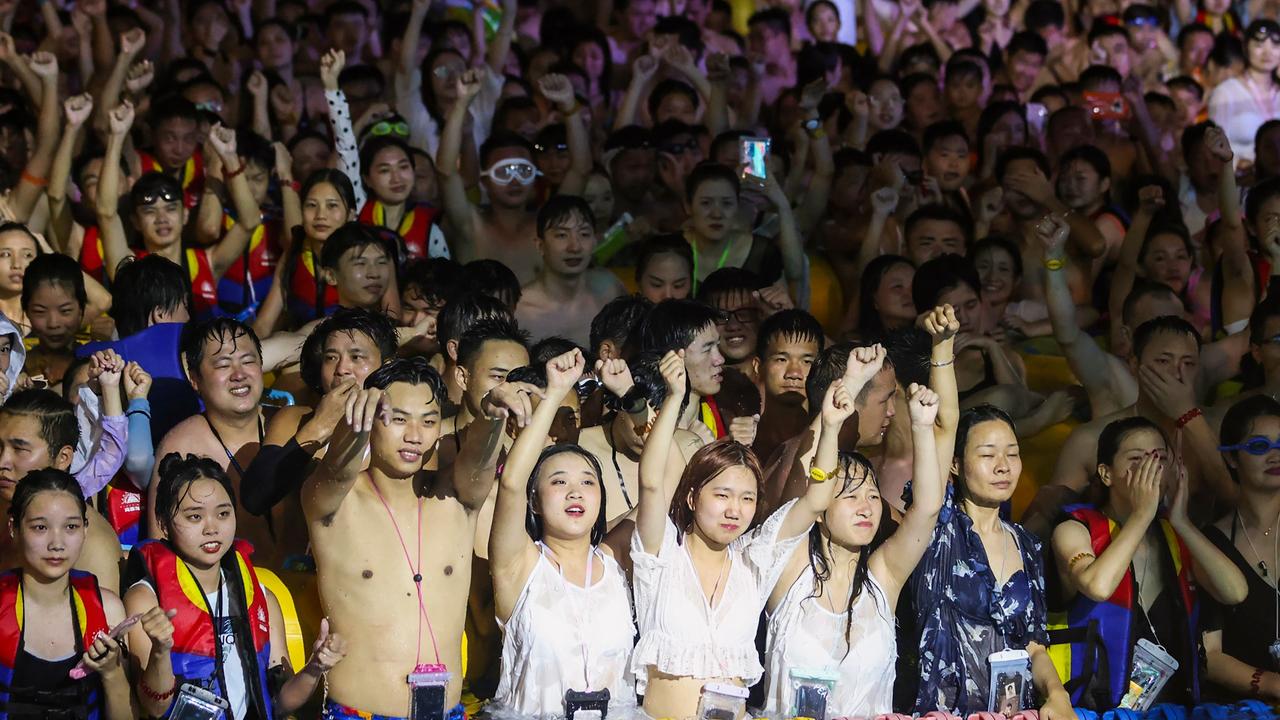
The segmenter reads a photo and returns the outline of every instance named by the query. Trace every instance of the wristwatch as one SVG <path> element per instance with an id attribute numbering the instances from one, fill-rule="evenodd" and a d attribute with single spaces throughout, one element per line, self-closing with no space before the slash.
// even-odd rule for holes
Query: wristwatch
<path id="1" fill-rule="evenodd" d="M 805 131 L 812 133 L 818 130 L 822 125 L 821 120 L 815 117 L 804 121 L 802 125 Z"/>

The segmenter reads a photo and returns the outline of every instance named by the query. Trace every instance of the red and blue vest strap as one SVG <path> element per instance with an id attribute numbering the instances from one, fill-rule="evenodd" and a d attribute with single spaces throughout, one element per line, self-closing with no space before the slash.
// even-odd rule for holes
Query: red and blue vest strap
<path id="1" fill-rule="evenodd" d="M 98 495 L 98 506 L 101 513 L 116 533 L 123 548 L 128 549 L 140 541 L 140 522 L 146 507 L 146 493 L 137 487 L 128 476 L 127 472 L 121 469 Z"/>
<path id="2" fill-rule="evenodd" d="M 279 238 L 281 221 L 265 219 L 256 227 L 244 252 L 224 273 L 218 281 L 216 293 L 219 313 L 234 315 L 248 308 L 260 305 L 270 291 L 274 276 L 274 272 L 281 254 Z M 224 214 L 224 230 L 230 230 L 235 224 L 235 220 L 228 214 Z M 252 282 L 252 293 L 249 285 L 245 280 Z"/>
<path id="3" fill-rule="evenodd" d="M 171 660 L 178 682 L 189 682 L 223 696 L 221 646 L 214 627 L 205 593 L 187 566 L 164 541 L 146 540 L 133 547 L 130 560 L 130 574 L 143 573 L 150 581 L 161 607 L 177 611 L 173 619 L 174 639 Z M 245 682 L 251 705 L 257 708 L 261 717 L 273 717 L 267 671 L 271 661 L 269 615 L 266 599 L 250 559 L 254 548 L 246 541 L 236 540 L 232 551 L 223 558 L 222 569 L 229 591 L 229 597 L 244 622 L 237 630 L 237 641 L 242 650 L 250 643 L 254 652 L 241 654 L 245 669 Z M 244 625 L 249 630 L 249 637 L 243 637 Z"/>
<path id="4" fill-rule="evenodd" d="M 717 403 L 713 395 L 703 398 L 700 409 L 700 419 L 709 429 L 713 431 L 716 439 L 722 439 L 728 435 L 727 429 Z"/>
<path id="5" fill-rule="evenodd" d="M 79 259 L 82 270 L 100 283 L 107 284 L 107 278 L 105 270 L 105 251 L 98 226 L 94 225 L 84 228 L 82 244 Z"/>
<path id="6" fill-rule="evenodd" d="M 414 259 L 428 257 L 431 228 L 435 225 L 440 211 L 436 208 L 419 204 L 410 204 L 396 230 L 403 241 L 408 257 Z M 386 227 L 385 212 L 383 204 L 379 201 L 371 199 L 362 207 L 358 217 L 360 223 L 376 227 Z"/>

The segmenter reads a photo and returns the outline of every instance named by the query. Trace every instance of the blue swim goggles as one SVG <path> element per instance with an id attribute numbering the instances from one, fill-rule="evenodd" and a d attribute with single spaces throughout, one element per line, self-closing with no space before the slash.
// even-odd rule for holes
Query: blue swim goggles
<path id="1" fill-rule="evenodd" d="M 1272 450 L 1280 450 L 1280 439 L 1272 440 L 1263 436 L 1254 436 L 1236 445 L 1221 445 L 1217 448 L 1222 452 L 1243 451 L 1256 456 L 1261 456 L 1266 454 Z"/>

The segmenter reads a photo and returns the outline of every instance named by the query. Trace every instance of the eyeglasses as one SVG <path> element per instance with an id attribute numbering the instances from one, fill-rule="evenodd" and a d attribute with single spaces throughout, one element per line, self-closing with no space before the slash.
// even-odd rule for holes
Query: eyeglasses
<path id="1" fill-rule="evenodd" d="M 515 183 L 525 186 L 531 185 L 542 173 L 531 161 L 520 158 L 499 161 L 489 168 L 483 171 L 479 176 L 487 178 L 498 185 L 505 186 Z"/>
<path id="2" fill-rule="evenodd" d="M 446 65 L 442 65 L 435 68 L 432 72 L 435 77 L 441 80 L 449 81 L 456 78 L 465 72 L 465 68 L 457 68 Z"/>
<path id="3" fill-rule="evenodd" d="M 410 131 L 408 124 L 403 121 L 389 121 L 386 120 L 378 122 L 371 127 L 368 132 L 372 135 L 378 137 L 393 135 L 404 138 L 409 137 Z"/>
<path id="4" fill-rule="evenodd" d="M 542 153 L 550 152 L 551 151 L 564 152 L 568 151 L 568 145 L 565 143 L 559 143 L 552 145 L 539 143 L 535 145 L 536 151 Z"/>
<path id="5" fill-rule="evenodd" d="M 1280 440 L 1272 440 L 1263 436 L 1255 436 L 1237 445 L 1221 445 L 1218 449 L 1223 452 L 1243 451 L 1256 456 L 1261 456 L 1266 454 L 1272 450 L 1280 449 Z"/>
<path id="6" fill-rule="evenodd" d="M 1280 44 L 1280 27 L 1271 27 L 1264 26 L 1256 28 L 1248 37 L 1248 40 L 1255 42 L 1260 42 L 1268 40 L 1275 44 Z"/>
<path id="7" fill-rule="evenodd" d="M 146 192 L 139 196 L 137 206 L 151 205 L 161 201 L 167 203 L 180 201 L 180 197 L 172 192 L 170 188 L 164 187 L 159 188 Z"/>
<path id="8" fill-rule="evenodd" d="M 745 325 L 753 324 L 759 321 L 759 310 L 752 308 L 741 308 L 731 311 L 721 311 L 716 318 L 716 324 L 721 326 L 726 325 L 732 320 Z"/>
<path id="9" fill-rule="evenodd" d="M 695 152 L 701 147 L 696 139 L 690 139 L 683 143 L 673 143 L 661 145 L 658 149 L 662 152 L 673 155 L 678 156 L 682 155 L 686 152 Z"/>

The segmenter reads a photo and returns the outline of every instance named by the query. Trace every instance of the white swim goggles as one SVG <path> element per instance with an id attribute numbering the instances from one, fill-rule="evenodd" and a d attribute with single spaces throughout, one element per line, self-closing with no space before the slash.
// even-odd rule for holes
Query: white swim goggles
<path id="1" fill-rule="evenodd" d="M 521 158 L 516 158 L 499 161 L 481 173 L 481 177 L 489 178 L 494 183 L 502 186 L 506 186 L 515 183 L 525 186 L 531 185 L 542 173 L 531 161 Z"/>

